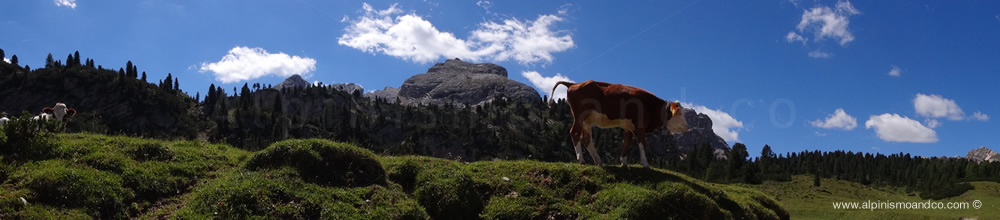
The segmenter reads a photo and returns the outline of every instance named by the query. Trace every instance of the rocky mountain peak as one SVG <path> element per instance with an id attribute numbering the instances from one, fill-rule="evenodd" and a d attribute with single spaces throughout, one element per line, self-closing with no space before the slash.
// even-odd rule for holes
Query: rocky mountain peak
<path id="1" fill-rule="evenodd" d="M 510 100 L 533 101 L 540 100 L 540 96 L 535 89 L 522 83 L 507 78 L 507 71 L 504 67 L 490 63 L 469 63 L 456 58 L 447 60 L 442 63 L 438 63 L 428 69 L 426 73 L 414 75 L 406 80 L 398 89 L 389 87 L 383 90 L 375 91 L 371 94 L 365 95 L 371 98 L 379 97 L 388 100 L 400 99 L 403 104 L 425 104 L 438 105 L 448 103 L 470 105 L 480 105 L 502 97 Z"/>
<path id="2" fill-rule="evenodd" d="M 506 78 L 508 75 L 507 71 L 504 67 L 491 63 L 483 63 L 475 64 L 463 61 L 457 58 L 447 60 L 443 63 L 438 63 L 427 70 L 427 73 L 446 73 L 469 74 L 492 74 L 502 76 Z"/>
<path id="3" fill-rule="evenodd" d="M 985 147 L 984 145 L 980 147 L 972 150 L 968 152 L 964 158 L 976 162 L 981 162 L 985 161 L 990 162 L 1000 162 L 1000 154 L 999 154 L 991 149 Z"/>
<path id="4" fill-rule="evenodd" d="M 296 74 L 289 77 L 280 83 L 272 87 L 275 89 L 282 90 L 280 89 L 286 88 L 305 87 L 309 85 L 309 82 L 303 79 L 300 75 Z"/>

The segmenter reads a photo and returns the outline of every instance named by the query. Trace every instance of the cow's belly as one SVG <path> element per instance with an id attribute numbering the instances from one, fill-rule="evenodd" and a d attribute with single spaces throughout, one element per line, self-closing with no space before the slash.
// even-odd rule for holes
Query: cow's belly
<path id="1" fill-rule="evenodd" d="M 598 112 L 592 111 L 585 115 L 584 122 L 585 127 L 596 126 L 602 128 L 622 128 L 629 132 L 634 131 L 634 126 L 631 120 L 627 119 L 615 119 L 613 120 L 608 118 L 607 115 Z"/>

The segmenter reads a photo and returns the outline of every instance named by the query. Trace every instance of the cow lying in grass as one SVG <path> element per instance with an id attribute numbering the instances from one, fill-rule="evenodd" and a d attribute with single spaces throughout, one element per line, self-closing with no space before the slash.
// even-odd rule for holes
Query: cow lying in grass
<path id="1" fill-rule="evenodd" d="M 585 145 L 596 165 L 603 165 L 601 160 L 593 144 L 591 128 L 595 126 L 602 128 L 621 128 L 625 130 L 622 150 L 620 158 L 622 167 L 627 166 L 627 158 L 631 145 L 631 139 L 633 135 L 637 137 L 639 141 L 641 163 L 645 168 L 650 168 L 645 154 L 646 134 L 665 125 L 669 131 L 676 133 L 688 131 L 688 125 L 684 117 L 680 102 L 668 102 L 661 99 L 646 90 L 622 84 L 614 84 L 590 80 L 579 83 L 560 81 L 553 88 L 553 93 L 559 85 L 567 86 L 567 101 L 570 106 L 574 121 L 570 133 L 579 162 L 584 163 L 581 145 Z M 547 102 L 551 103 L 551 97 Z"/>

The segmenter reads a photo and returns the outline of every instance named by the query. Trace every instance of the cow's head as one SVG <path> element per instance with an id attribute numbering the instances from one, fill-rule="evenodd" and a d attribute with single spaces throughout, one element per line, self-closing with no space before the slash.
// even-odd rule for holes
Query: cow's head
<path id="1" fill-rule="evenodd" d="M 666 105 L 664 105 L 664 109 L 663 113 L 665 114 L 662 118 L 666 119 L 667 121 L 665 125 L 668 130 L 673 133 L 680 133 L 688 131 L 689 127 L 687 122 L 684 116 L 683 109 L 680 102 L 676 101 L 674 102 L 670 102 Z"/>
<path id="2" fill-rule="evenodd" d="M 46 112 L 53 114 L 56 118 L 58 120 L 62 122 L 66 122 L 70 120 L 76 113 L 75 109 L 70 108 L 66 108 L 68 107 L 63 103 L 56 103 L 55 107 L 53 108 L 45 108 L 47 109 L 51 109 L 51 112 Z"/>

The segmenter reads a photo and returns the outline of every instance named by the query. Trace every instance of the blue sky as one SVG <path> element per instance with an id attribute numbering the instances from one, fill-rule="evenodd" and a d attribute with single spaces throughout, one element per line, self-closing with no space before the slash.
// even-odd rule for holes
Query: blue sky
<path id="1" fill-rule="evenodd" d="M 376 1 L 369 2 L 300 0 L 278 1 L 115 1 L 59 0 L 21 1 L 3 0 L 4 12 L 0 16 L 0 46 L 9 57 L 16 54 L 21 63 L 40 68 L 49 52 L 58 60 L 77 50 L 104 67 L 117 69 L 130 59 L 152 79 L 163 79 L 168 72 L 180 78 L 181 88 L 189 93 L 204 92 L 211 82 L 229 88 L 248 82 L 275 84 L 291 74 L 304 74 L 308 80 L 329 83 L 355 82 L 370 91 L 388 86 L 398 87 L 405 79 L 451 57 L 506 66 L 512 79 L 540 88 L 539 93 L 546 94 L 555 80 L 585 81 L 589 79 L 627 84 L 650 90 L 662 98 L 682 101 L 714 118 L 716 131 L 731 143 L 744 142 L 755 156 L 766 143 L 779 152 L 820 149 L 891 153 L 902 152 L 925 156 L 962 155 L 979 145 L 999 149 L 996 137 L 1000 128 L 992 117 L 1000 113 L 1000 94 L 993 88 L 1000 80 L 1000 1 L 732 1 L 700 0 L 624 2 L 616 1 Z"/>

